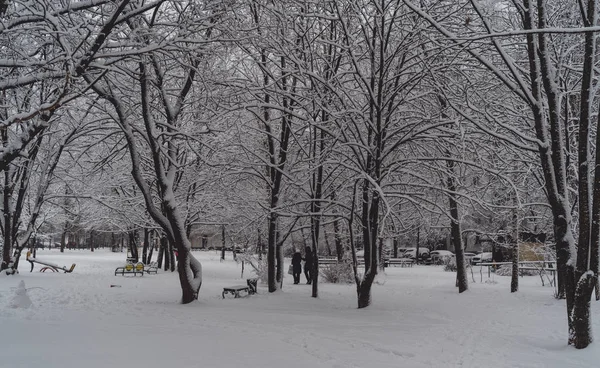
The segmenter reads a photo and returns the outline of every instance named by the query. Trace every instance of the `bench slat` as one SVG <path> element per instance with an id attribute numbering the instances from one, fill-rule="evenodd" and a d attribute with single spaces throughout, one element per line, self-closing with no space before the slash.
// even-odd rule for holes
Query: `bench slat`
<path id="1" fill-rule="evenodd" d="M 238 285 L 234 286 L 224 287 L 224 290 L 242 290 L 250 288 L 246 285 Z"/>

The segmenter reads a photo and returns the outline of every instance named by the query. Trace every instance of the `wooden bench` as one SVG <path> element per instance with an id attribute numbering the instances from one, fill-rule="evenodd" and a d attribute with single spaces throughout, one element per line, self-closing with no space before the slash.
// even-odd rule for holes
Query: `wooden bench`
<path id="1" fill-rule="evenodd" d="M 338 262 L 337 258 L 319 258 L 318 260 L 319 266 L 336 265 Z"/>
<path id="2" fill-rule="evenodd" d="M 151 273 L 157 274 L 158 270 L 158 267 L 157 262 L 150 262 L 149 264 L 145 265 L 144 266 L 144 272 L 148 273 L 149 274 L 153 274 Z"/>
<path id="3" fill-rule="evenodd" d="M 388 267 L 390 266 L 411 267 L 415 264 L 415 260 L 411 258 L 390 258 L 384 261 L 386 266 Z"/>
<path id="4" fill-rule="evenodd" d="M 237 285 L 225 287 L 223 288 L 222 297 L 224 299 L 226 294 L 232 294 L 236 298 L 241 297 L 240 292 L 245 292 L 245 296 L 256 294 L 257 290 L 257 285 L 258 279 L 256 278 L 246 279 L 246 285 Z"/>
<path id="5" fill-rule="evenodd" d="M 140 262 L 136 264 L 129 263 L 123 267 L 117 267 L 115 270 L 115 275 L 120 274 L 124 276 L 127 274 L 132 274 L 135 276 L 139 275 L 143 277 L 144 271 L 144 264 Z"/>

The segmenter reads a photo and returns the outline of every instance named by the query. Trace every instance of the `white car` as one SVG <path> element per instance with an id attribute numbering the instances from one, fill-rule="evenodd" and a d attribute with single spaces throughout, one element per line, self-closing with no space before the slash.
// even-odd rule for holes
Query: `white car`
<path id="1" fill-rule="evenodd" d="M 490 252 L 483 252 L 485 253 L 481 253 L 475 256 L 471 259 L 471 263 L 474 265 L 481 263 L 488 262 L 492 262 L 493 258 L 492 253 Z"/>
<path id="2" fill-rule="evenodd" d="M 416 258 L 416 248 L 409 248 L 402 254 L 402 258 Z M 424 255 L 429 255 L 429 249 L 424 247 L 420 247 L 419 250 L 419 255 L 421 259 Z"/>
<path id="3" fill-rule="evenodd" d="M 434 264 L 443 264 L 447 262 L 455 256 L 453 252 L 446 250 L 436 250 L 431 252 L 430 251 L 431 262 Z"/>
<path id="4" fill-rule="evenodd" d="M 467 263 L 472 263 L 472 259 L 478 254 L 475 253 L 465 252 L 464 255 L 464 257 Z"/>

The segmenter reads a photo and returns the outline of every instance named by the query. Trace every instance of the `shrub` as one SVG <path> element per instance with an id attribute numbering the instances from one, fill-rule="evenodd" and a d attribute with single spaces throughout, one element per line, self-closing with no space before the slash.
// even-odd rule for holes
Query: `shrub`
<path id="1" fill-rule="evenodd" d="M 455 272 L 457 271 L 457 267 L 455 258 L 450 258 L 444 265 L 444 271 L 451 272 Z"/>
<path id="2" fill-rule="evenodd" d="M 354 282 L 354 274 L 350 263 L 340 262 L 341 263 L 328 265 L 319 270 L 320 274 L 326 282 L 335 283 L 350 283 Z"/>
<path id="3" fill-rule="evenodd" d="M 495 270 L 496 275 L 501 276 L 511 276 L 512 274 L 512 265 L 503 265 L 501 266 Z M 519 275 L 522 276 L 533 276 L 538 275 L 538 272 L 534 270 L 526 270 L 520 269 L 519 271 Z"/>
<path id="4" fill-rule="evenodd" d="M 261 283 L 266 283 L 268 280 L 267 262 L 266 257 L 261 260 L 257 257 L 251 254 L 238 254 L 236 258 L 236 262 L 245 262 L 250 265 L 256 275 L 259 279 Z"/>

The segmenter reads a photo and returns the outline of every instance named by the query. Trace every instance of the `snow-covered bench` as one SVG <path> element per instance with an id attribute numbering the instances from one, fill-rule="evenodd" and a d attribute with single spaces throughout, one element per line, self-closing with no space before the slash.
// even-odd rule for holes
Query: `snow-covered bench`
<path id="1" fill-rule="evenodd" d="M 123 267 L 117 267 L 115 270 L 115 276 L 119 274 L 123 275 L 124 276 L 127 274 L 133 274 L 134 276 L 138 275 L 143 276 L 144 272 L 144 264 L 140 262 L 136 264 L 129 263 Z"/>
<path id="2" fill-rule="evenodd" d="M 149 264 L 145 265 L 144 266 L 144 272 L 148 273 L 149 274 L 153 274 L 151 273 L 157 274 L 158 268 L 157 262 L 150 262 Z"/>
<path id="3" fill-rule="evenodd" d="M 411 267 L 415 264 L 415 260 L 411 258 L 391 258 L 384 261 L 386 262 L 386 266 L 394 266 L 407 267 Z"/>
<path id="4" fill-rule="evenodd" d="M 390 258 L 384 261 L 386 266 L 390 266 L 411 267 L 415 264 L 415 260 L 411 258 Z"/>
<path id="5" fill-rule="evenodd" d="M 257 292 L 257 285 L 258 279 L 256 278 L 246 279 L 247 282 L 246 285 L 236 285 L 223 288 L 222 297 L 224 299 L 226 294 L 232 294 L 235 298 L 239 298 L 241 292 L 244 292 L 246 296 L 254 294 Z"/>

